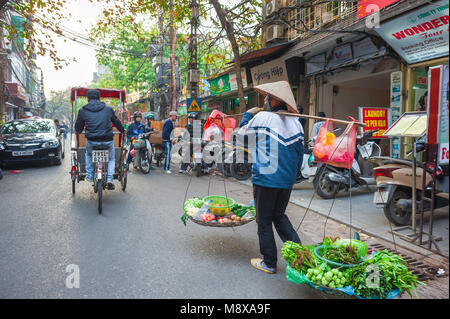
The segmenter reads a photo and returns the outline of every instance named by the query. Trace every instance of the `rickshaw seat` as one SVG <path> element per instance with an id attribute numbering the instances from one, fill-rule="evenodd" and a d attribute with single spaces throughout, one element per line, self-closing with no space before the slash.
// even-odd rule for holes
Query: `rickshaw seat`
<path id="1" fill-rule="evenodd" d="M 108 146 L 104 145 L 96 145 L 98 146 L 93 146 L 93 150 L 108 150 L 109 148 Z"/>

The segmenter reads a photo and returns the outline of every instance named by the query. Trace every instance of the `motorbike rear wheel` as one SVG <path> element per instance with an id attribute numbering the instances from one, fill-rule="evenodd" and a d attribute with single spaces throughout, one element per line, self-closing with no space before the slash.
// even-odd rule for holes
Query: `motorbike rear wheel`
<path id="1" fill-rule="evenodd" d="M 401 190 L 396 190 L 393 195 L 392 200 L 386 205 L 384 209 L 384 213 L 387 219 L 395 225 L 398 226 L 403 226 L 408 225 L 411 219 L 411 212 L 405 211 L 396 206 L 400 199 L 411 199 L 411 196 L 405 192 Z"/>
<path id="2" fill-rule="evenodd" d="M 339 185 L 328 180 L 327 175 L 327 174 L 332 171 L 326 168 L 322 168 L 318 174 L 319 174 L 314 180 L 313 185 L 315 190 L 320 197 L 324 199 L 331 199 L 335 198 L 340 189 Z"/>
<path id="3" fill-rule="evenodd" d="M 248 180 L 251 176 L 251 164 L 249 163 L 234 163 L 230 165 L 230 171 L 233 177 L 241 181 Z"/>
<path id="4" fill-rule="evenodd" d="M 140 152 L 140 154 L 138 164 L 139 168 L 143 174 L 147 174 L 150 172 L 151 166 L 151 157 L 149 157 L 149 153 L 147 149 L 143 150 L 145 151 Z"/>

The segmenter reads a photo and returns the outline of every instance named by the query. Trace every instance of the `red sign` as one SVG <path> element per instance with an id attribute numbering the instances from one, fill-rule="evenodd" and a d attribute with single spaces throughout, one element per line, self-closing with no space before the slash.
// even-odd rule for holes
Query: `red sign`
<path id="1" fill-rule="evenodd" d="M 385 136 L 383 136 L 384 132 L 389 128 L 390 124 L 390 110 L 387 108 L 371 108 L 362 107 L 360 110 L 360 115 L 361 121 L 368 125 L 362 130 L 367 131 L 371 131 L 379 129 L 379 131 L 373 135 L 373 138 L 388 138 Z"/>
<path id="2" fill-rule="evenodd" d="M 360 19 L 382 9 L 383 8 L 388 6 L 398 1 L 399 0 L 360 0 L 358 3 L 358 19 Z"/>

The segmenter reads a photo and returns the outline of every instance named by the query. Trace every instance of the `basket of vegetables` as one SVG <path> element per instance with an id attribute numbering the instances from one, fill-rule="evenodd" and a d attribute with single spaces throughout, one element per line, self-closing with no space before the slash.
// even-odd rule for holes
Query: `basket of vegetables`
<path id="1" fill-rule="evenodd" d="M 328 293 L 352 296 L 361 299 L 392 299 L 398 297 L 402 292 L 406 292 L 412 296 L 417 286 L 424 283 L 419 282 L 417 277 L 409 271 L 407 263 L 399 256 L 386 251 L 377 252 L 367 255 L 367 247 L 359 243 L 355 244 L 354 240 L 342 241 L 338 239 L 334 241 L 326 237 L 323 244 L 312 246 L 304 246 L 289 241 L 285 243 L 282 249 L 283 258 L 287 261 L 286 274 L 288 280 L 297 284 L 305 284 L 311 287 Z M 344 250 L 349 254 L 342 256 L 332 249 L 338 247 L 350 247 L 359 252 L 358 255 L 364 257 L 358 264 L 344 264 L 344 262 L 356 262 L 347 255 L 353 256 L 348 249 Z"/>
<path id="2" fill-rule="evenodd" d="M 314 253 L 317 258 L 326 263 L 333 268 L 351 268 L 356 266 L 364 261 L 363 257 L 367 254 L 368 249 L 367 245 L 362 242 L 357 240 L 353 240 L 345 241 L 338 239 L 334 242 L 328 237 L 323 240 L 323 245 L 318 246 L 314 249 Z"/>
<path id="3" fill-rule="evenodd" d="M 217 211 L 211 208 L 210 198 L 207 197 L 203 199 L 198 198 L 188 199 L 183 206 L 185 211 L 181 219 L 185 226 L 188 219 L 195 223 L 203 226 L 216 227 L 235 227 L 244 225 L 253 221 L 256 216 L 255 207 L 252 205 L 247 206 L 235 203 L 235 201 L 228 198 L 228 203 L 232 201 L 233 205 L 229 208 L 229 212 L 224 215 L 220 211 L 218 216 Z"/>

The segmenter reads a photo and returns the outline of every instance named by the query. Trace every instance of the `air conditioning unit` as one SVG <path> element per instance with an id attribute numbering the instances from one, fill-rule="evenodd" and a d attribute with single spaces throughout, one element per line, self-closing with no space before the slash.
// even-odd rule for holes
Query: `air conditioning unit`
<path id="1" fill-rule="evenodd" d="M 285 6 L 285 0 L 269 0 L 269 1 L 265 3 L 265 14 L 264 18 L 268 17 L 272 15 L 276 12 L 282 7 Z"/>
<path id="2" fill-rule="evenodd" d="M 267 27 L 266 36 L 266 42 L 271 42 L 276 40 L 283 39 L 284 35 L 284 26 L 280 25 L 272 25 Z"/>
<path id="3" fill-rule="evenodd" d="M 198 82 L 200 81 L 201 73 L 199 70 L 194 69 L 190 69 L 189 72 L 189 76 L 190 82 Z"/>

